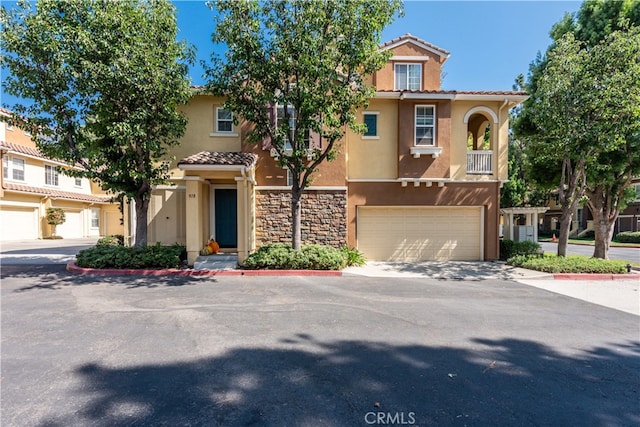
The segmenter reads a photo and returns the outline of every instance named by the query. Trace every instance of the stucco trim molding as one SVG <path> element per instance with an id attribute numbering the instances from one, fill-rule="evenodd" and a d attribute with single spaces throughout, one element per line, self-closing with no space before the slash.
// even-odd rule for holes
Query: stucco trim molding
<path id="1" fill-rule="evenodd" d="M 488 107 L 484 106 L 476 106 L 467 111 L 463 119 L 463 123 L 467 124 L 471 116 L 476 113 L 486 113 L 490 115 L 493 120 L 493 124 L 498 124 L 498 117 L 493 110 Z"/>
<path id="2" fill-rule="evenodd" d="M 431 58 L 428 56 L 409 56 L 395 55 L 390 58 L 391 61 L 407 61 L 422 62 L 426 62 Z"/>
<path id="3" fill-rule="evenodd" d="M 312 186 L 306 188 L 305 191 L 347 191 L 348 187 L 346 186 Z M 257 191 L 290 191 L 292 186 L 256 186 L 253 188 Z"/>
<path id="4" fill-rule="evenodd" d="M 430 146 L 414 146 L 410 147 L 410 151 L 414 158 L 418 158 L 422 155 L 431 155 L 435 159 L 439 157 L 443 149 L 442 147 Z"/>

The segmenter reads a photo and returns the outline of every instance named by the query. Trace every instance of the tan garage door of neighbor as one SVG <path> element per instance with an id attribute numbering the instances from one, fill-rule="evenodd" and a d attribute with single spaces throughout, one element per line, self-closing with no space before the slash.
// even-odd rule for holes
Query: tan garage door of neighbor
<path id="1" fill-rule="evenodd" d="M 369 260 L 388 261 L 450 260 L 467 261 L 483 260 L 483 207 L 370 207 L 362 206 L 357 209 L 357 240 L 358 248 Z"/>
<path id="2" fill-rule="evenodd" d="M 29 240 L 38 238 L 38 220 L 36 208 L 14 208 L 2 207 L 0 210 L 0 240 Z"/>
<path id="3" fill-rule="evenodd" d="M 85 236 L 84 231 L 83 221 L 83 217 L 81 212 L 73 212 L 65 211 L 65 223 L 56 226 L 56 234 L 64 238 L 80 238 Z"/>

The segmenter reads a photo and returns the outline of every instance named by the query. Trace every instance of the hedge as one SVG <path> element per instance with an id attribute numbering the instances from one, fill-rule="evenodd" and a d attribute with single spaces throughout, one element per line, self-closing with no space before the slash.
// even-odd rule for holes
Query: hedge
<path id="1" fill-rule="evenodd" d="M 622 274 L 627 272 L 626 267 L 626 263 L 622 261 L 606 260 L 576 255 L 572 255 L 565 257 L 559 257 L 555 255 L 547 255 L 543 257 L 533 257 L 520 255 L 511 258 L 506 262 L 510 265 L 543 272 L 552 273 L 592 273 L 615 274 Z"/>
<path id="2" fill-rule="evenodd" d="M 182 260 L 186 259 L 186 251 L 184 246 L 177 244 L 169 246 L 163 246 L 157 244 L 152 246 L 138 247 L 128 247 L 113 245 L 102 245 L 80 251 L 76 256 L 76 265 L 80 267 L 87 268 L 107 269 L 111 268 L 120 269 L 156 269 L 179 268 Z"/>
<path id="3" fill-rule="evenodd" d="M 621 243 L 640 243 L 640 232 L 620 232 L 615 236 L 614 240 Z"/>
<path id="4" fill-rule="evenodd" d="M 365 260 L 362 254 L 355 249 L 344 248 L 340 249 L 332 247 L 319 245 L 303 245 L 300 251 L 296 251 L 288 244 L 277 243 L 273 244 L 268 244 L 261 247 L 244 261 L 243 267 L 247 269 L 279 269 L 300 270 L 304 269 L 317 270 L 340 270 L 348 266 L 364 264 Z"/>
<path id="5" fill-rule="evenodd" d="M 528 256 L 536 254 L 542 249 L 539 243 L 530 241 L 524 241 L 518 242 L 511 240 L 506 239 L 500 241 L 500 260 L 506 260 L 515 256 L 521 255 Z"/>

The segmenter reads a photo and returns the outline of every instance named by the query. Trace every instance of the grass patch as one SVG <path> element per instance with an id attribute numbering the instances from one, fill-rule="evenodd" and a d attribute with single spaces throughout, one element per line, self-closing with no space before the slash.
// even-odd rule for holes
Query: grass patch
<path id="1" fill-rule="evenodd" d="M 292 249 L 291 245 L 278 243 L 265 245 L 259 248 L 258 251 L 250 255 L 243 264 L 243 268 L 252 269 L 297 270 L 340 270 L 349 266 L 356 266 L 363 265 L 365 261 L 364 257 L 360 252 L 355 249 L 343 248 L 340 249 L 332 247 L 319 245 L 303 245 L 300 251 L 296 251 Z"/>
<path id="2" fill-rule="evenodd" d="M 569 239 L 567 243 L 572 244 L 594 246 L 595 239 L 585 238 L 580 238 L 578 239 Z M 610 247 L 637 247 L 640 245 L 637 243 L 627 243 L 619 242 L 614 240 L 610 242 Z M 552 242 L 552 238 L 540 238 L 538 242 Z"/>
<path id="3" fill-rule="evenodd" d="M 506 264 L 518 267 L 550 273 L 592 273 L 615 274 L 623 274 L 627 272 L 625 261 L 611 260 L 605 260 L 577 255 L 570 255 L 566 257 L 559 257 L 555 255 L 544 254 L 546 256 L 537 258 L 524 256 L 516 256 L 509 259 Z"/>
<path id="4" fill-rule="evenodd" d="M 105 244 L 80 251 L 76 256 L 76 265 L 85 268 L 110 269 L 158 269 L 179 268 L 182 259 L 186 259 L 185 246 L 177 244 L 169 246 L 163 246 L 159 244 L 143 247 L 127 247 L 109 244 Z"/>

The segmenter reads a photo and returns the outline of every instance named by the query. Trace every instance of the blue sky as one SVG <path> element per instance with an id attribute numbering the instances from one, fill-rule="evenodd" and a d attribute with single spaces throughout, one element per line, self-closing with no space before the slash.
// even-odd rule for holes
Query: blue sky
<path id="1" fill-rule="evenodd" d="M 445 77 L 443 81 L 443 90 L 510 90 L 518 73 L 526 74 L 530 63 L 534 60 L 538 51 L 544 52 L 551 41 L 548 34 L 553 24 L 559 21 L 566 12 L 576 12 L 582 3 L 575 1 L 420 1 L 405 1 L 405 16 L 397 20 L 383 32 L 383 42 L 410 33 L 451 52 L 451 56 L 444 66 Z M 178 10 L 179 39 L 188 41 L 197 48 L 198 61 L 209 59 L 213 46 L 211 39 L 213 28 L 213 12 L 207 8 L 204 1 L 174 0 Z M 203 84 L 202 70 L 197 63 L 191 70 L 192 83 L 196 85 Z M 2 91 L 1 103 L 11 105 L 15 100 Z M 12 3 L 2 0 L 4 7 Z"/>
<path id="2" fill-rule="evenodd" d="M 382 42 L 410 33 L 451 52 L 451 56 L 444 66 L 445 76 L 442 89 L 453 90 L 510 90 L 518 73 L 526 74 L 530 63 L 534 60 L 538 51 L 544 52 L 551 41 L 548 34 L 553 24 L 559 21 L 566 12 L 577 12 L 582 2 L 576 1 L 405 1 L 405 16 L 399 19 L 384 31 Z M 174 1 L 178 9 L 179 38 L 187 40 L 197 47 L 198 58 L 207 60 L 213 47 L 210 38 L 213 27 L 213 14 L 202 1 Z M 194 84 L 203 84 L 202 69 L 194 67 L 191 74 Z"/>

